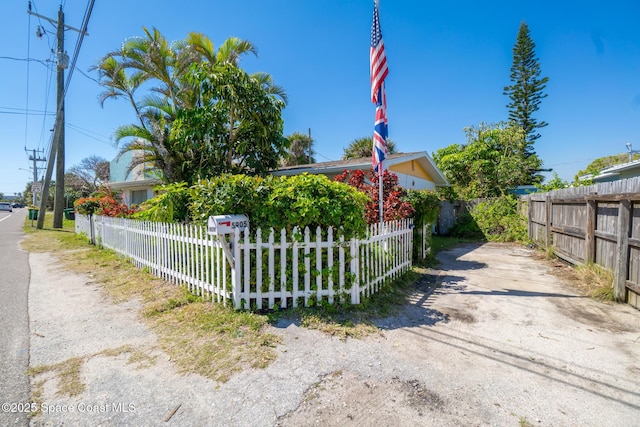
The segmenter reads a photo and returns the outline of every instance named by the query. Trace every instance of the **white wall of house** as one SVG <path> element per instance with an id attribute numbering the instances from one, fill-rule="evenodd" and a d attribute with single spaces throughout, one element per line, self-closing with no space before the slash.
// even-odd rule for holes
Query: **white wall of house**
<path id="1" fill-rule="evenodd" d="M 122 190 L 121 196 L 122 200 L 127 206 L 138 205 L 145 201 L 154 197 L 154 191 L 152 188 L 144 187 L 133 187 Z"/>
<path id="2" fill-rule="evenodd" d="M 409 175 L 396 172 L 394 172 L 398 178 L 398 184 L 402 187 L 406 189 L 424 190 L 428 190 L 435 191 L 436 188 L 435 183 L 424 179 Z"/>

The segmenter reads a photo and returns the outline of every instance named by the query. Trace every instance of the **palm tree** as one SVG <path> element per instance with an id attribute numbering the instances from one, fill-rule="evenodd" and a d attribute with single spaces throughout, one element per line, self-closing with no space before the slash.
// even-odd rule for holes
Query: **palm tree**
<path id="1" fill-rule="evenodd" d="M 287 155 L 281 158 L 280 166 L 293 166 L 303 164 L 309 164 L 317 162 L 314 157 L 313 143 L 313 139 L 309 136 L 298 132 L 296 132 L 286 137 L 289 142 L 289 145 Z"/>
<path id="2" fill-rule="evenodd" d="M 367 157 L 369 157 L 372 155 L 373 145 L 373 137 L 361 137 L 363 138 L 358 138 L 352 141 L 348 147 L 344 149 L 343 160 Z M 387 147 L 387 151 L 389 154 L 393 154 L 397 152 L 396 150 L 395 143 L 390 139 L 388 137 L 386 143 Z"/>
<path id="3" fill-rule="evenodd" d="M 200 65 L 214 69 L 216 65 L 230 64 L 236 67 L 242 56 L 251 53 L 257 56 L 257 49 L 251 42 L 233 37 L 224 41 L 217 51 L 209 38 L 201 33 L 190 32 L 184 40 L 171 43 L 154 27 L 151 31 L 143 26 L 144 36 L 131 38 L 124 42 L 121 49 L 107 54 L 92 69 L 97 70 L 101 85 L 107 89 L 100 94 L 101 106 L 107 99 L 126 98 L 133 107 L 138 120 L 137 124 L 121 126 L 115 131 L 116 140 L 120 142 L 129 140 L 121 147 L 120 154 L 133 150 L 141 150 L 145 155 L 136 157 L 130 168 L 146 162 L 161 171 L 163 180 L 173 182 L 181 177 L 180 168 L 192 153 L 175 150 L 171 140 L 172 126 L 179 111 L 197 108 L 202 102 L 202 90 L 198 83 L 189 78 L 192 67 Z M 279 97 L 286 102 L 286 94 L 282 88 L 274 84 L 270 75 L 266 73 L 257 73 L 252 76 L 267 93 Z M 151 94 L 140 99 L 136 98 L 136 90 L 146 83 L 151 85 Z M 233 142 L 235 136 L 233 130 L 236 121 L 232 105 L 229 114 L 230 137 Z"/>

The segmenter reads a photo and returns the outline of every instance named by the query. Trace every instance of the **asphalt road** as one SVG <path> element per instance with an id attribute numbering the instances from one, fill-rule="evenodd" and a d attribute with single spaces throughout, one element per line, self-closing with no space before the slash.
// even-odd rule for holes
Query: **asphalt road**
<path id="1" fill-rule="evenodd" d="M 28 209 L 18 209 L 11 212 L 0 212 L 0 426 L 29 426 L 28 411 L 25 407 L 30 398 L 30 383 L 26 372 L 29 365 L 29 341 L 28 291 L 30 276 L 30 271 L 27 252 L 20 249 L 19 242 L 24 236 L 22 229 Z"/>

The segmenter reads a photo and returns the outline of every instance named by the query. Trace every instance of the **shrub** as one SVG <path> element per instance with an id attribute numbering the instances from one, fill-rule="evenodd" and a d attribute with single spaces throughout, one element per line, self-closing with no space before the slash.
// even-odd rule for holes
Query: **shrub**
<path id="1" fill-rule="evenodd" d="M 513 195 L 503 195 L 503 196 L 486 200 L 476 204 L 470 209 L 470 214 L 486 239 L 490 241 L 510 242 L 514 241 L 525 242 L 527 237 L 526 228 L 526 220 L 518 211 L 518 198 Z"/>
<path id="2" fill-rule="evenodd" d="M 298 176 L 282 177 L 274 180 L 273 190 L 266 204 L 270 215 L 268 221 L 269 227 L 280 228 L 284 222 L 284 227 L 290 230 L 295 226 L 302 228 L 308 227 L 312 230 L 319 226 L 325 228 L 330 226 L 337 229 L 341 228 L 345 238 L 363 234 L 366 228 L 365 215 L 365 206 L 369 198 L 348 185 L 338 182 L 333 182 L 324 175 L 317 175 L 303 174 Z"/>
<path id="3" fill-rule="evenodd" d="M 191 201 L 189 208 L 191 218 L 195 223 L 205 224 L 209 216 L 224 214 L 242 213 L 249 217 L 252 228 L 261 228 L 265 230 L 272 227 L 278 230 L 284 228 L 291 232 L 294 227 L 326 228 L 330 226 L 341 230 L 346 238 L 363 234 L 366 228 L 364 212 L 367 196 L 344 184 L 332 181 L 322 175 L 304 175 L 289 177 L 251 177 L 243 175 L 227 175 L 199 181 L 192 186 L 190 191 Z"/>
<path id="4" fill-rule="evenodd" d="M 224 174 L 219 176 L 200 180 L 190 187 L 189 195 L 190 199 L 189 210 L 189 216 L 192 221 L 204 225 L 210 216 L 225 214 L 245 214 L 249 216 L 253 228 L 265 226 L 265 214 L 262 207 L 271 191 L 271 177 L 264 178 L 241 175 Z"/>
<path id="5" fill-rule="evenodd" d="M 79 213 L 89 215 L 95 214 L 113 217 L 128 217 L 132 215 L 136 212 L 136 208 L 130 208 L 126 205 L 116 200 L 116 195 L 109 189 L 105 187 L 100 189 L 91 197 L 78 199 L 74 203 L 74 207 Z"/>
<path id="6" fill-rule="evenodd" d="M 440 208 L 440 198 L 436 193 L 426 190 L 415 190 L 409 189 L 406 194 L 405 200 L 410 203 L 414 210 L 414 225 L 417 227 L 421 227 L 425 224 L 434 224 L 437 220 L 438 213 Z"/>
<path id="7" fill-rule="evenodd" d="M 159 193 L 159 195 L 142 203 L 139 207 L 137 212 L 133 216 L 135 219 L 160 222 L 173 222 L 186 221 L 188 217 L 189 191 L 187 184 L 183 182 L 158 186 L 155 190 Z"/>
<path id="8" fill-rule="evenodd" d="M 415 211 L 410 202 L 405 199 L 406 195 L 406 190 L 399 186 L 397 175 L 384 170 L 383 175 L 383 221 L 389 221 L 403 219 L 413 217 Z M 379 175 L 372 169 L 369 173 L 369 184 L 365 179 L 365 174 L 362 170 L 357 170 L 350 173 L 346 170 L 341 174 L 335 177 L 335 181 L 347 183 L 369 197 L 369 201 L 366 205 L 366 220 L 368 224 L 379 223 Z"/>
<path id="9" fill-rule="evenodd" d="M 413 256 L 414 261 L 420 262 L 422 258 L 422 246 L 425 242 L 431 248 L 431 231 L 430 226 L 423 235 L 423 225 L 432 225 L 436 223 L 438 214 L 440 207 L 440 198 L 436 193 L 426 190 L 415 190 L 409 189 L 406 194 L 405 200 L 410 203 L 414 209 Z"/>
<path id="10" fill-rule="evenodd" d="M 87 215 L 91 215 L 95 213 L 100 207 L 100 202 L 98 198 L 94 197 L 83 198 L 77 199 L 74 203 L 74 208 L 81 214 Z"/>

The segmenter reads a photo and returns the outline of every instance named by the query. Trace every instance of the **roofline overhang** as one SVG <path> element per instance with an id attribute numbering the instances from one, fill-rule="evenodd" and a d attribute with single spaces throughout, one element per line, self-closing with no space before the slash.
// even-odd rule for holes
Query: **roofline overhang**
<path id="1" fill-rule="evenodd" d="M 344 163 L 336 162 L 326 162 L 307 165 L 301 165 L 283 168 L 271 172 L 272 175 L 279 176 L 291 176 L 306 173 L 338 174 L 346 170 L 350 171 L 355 170 L 366 170 L 372 167 L 370 158 L 361 158 L 345 161 Z M 389 168 L 394 165 L 404 163 L 410 161 L 418 161 L 423 169 L 432 177 L 434 184 L 438 187 L 446 187 L 450 185 L 447 179 L 437 167 L 427 152 L 415 152 L 413 153 L 399 153 L 388 157 L 383 163 L 383 168 Z"/>

